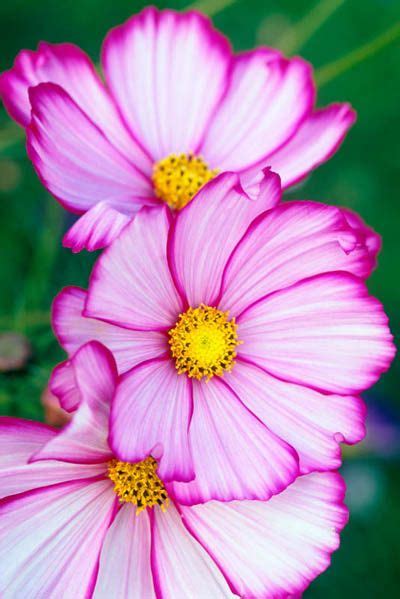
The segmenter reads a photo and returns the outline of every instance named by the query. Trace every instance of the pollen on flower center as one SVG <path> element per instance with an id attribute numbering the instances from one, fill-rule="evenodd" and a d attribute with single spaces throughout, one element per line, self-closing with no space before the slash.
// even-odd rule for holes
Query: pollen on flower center
<path id="1" fill-rule="evenodd" d="M 218 170 L 211 170 L 201 157 L 190 153 L 181 155 L 172 154 L 161 160 L 154 165 L 152 178 L 155 190 L 156 196 L 163 200 L 172 208 L 178 210 L 184 207 L 200 189 L 204 185 L 218 174 Z"/>
<path id="2" fill-rule="evenodd" d="M 237 335 L 237 326 L 234 319 L 228 320 L 228 313 L 205 305 L 201 305 L 197 308 L 189 308 L 185 313 L 181 314 L 174 328 L 169 331 L 169 342 L 172 354 L 179 374 L 186 373 L 189 377 L 199 379 L 206 377 L 208 381 L 215 375 L 221 376 L 224 372 L 232 369 L 236 355 L 236 347 L 240 342 Z"/>
<path id="3" fill-rule="evenodd" d="M 108 475 L 114 484 L 114 491 L 119 498 L 120 502 L 125 502 L 132 503 L 137 506 L 136 514 L 139 514 L 142 510 L 159 505 L 163 512 L 168 507 L 169 501 L 167 492 L 156 472 L 157 468 L 157 462 L 153 457 L 149 457 L 139 462 L 135 463 L 122 462 L 116 459 L 111 460 L 108 465 Z"/>

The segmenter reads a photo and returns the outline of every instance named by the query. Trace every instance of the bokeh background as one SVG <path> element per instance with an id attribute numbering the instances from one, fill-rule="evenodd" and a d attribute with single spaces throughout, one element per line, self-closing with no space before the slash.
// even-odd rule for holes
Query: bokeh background
<path id="1" fill-rule="evenodd" d="M 231 40 L 236 50 L 248 49 L 259 43 L 281 48 L 287 55 L 301 54 L 315 65 L 319 91 L 318 104 L 323 105 L 333 101 L 350 101 L 358 112 L 358 120 L 338 154 L 288 196 L 345 205 L 357 211 L 383 235 L 384 244 L 379 265 L 370 282 L 370 290 L 384 302 L 395 334 L 400 334 L 400 199 L 399 195 L 400 133 L 399 119 L 400 79 L 400 2 L 396 0 L 287 0 L 203 0 L 194 5 L 213 16 L 215 23 Z M 53 366 L 64 357 L 54 338 L 49 321 L 49 310 L 53 296 L 65 285 L 85 285 L 95 256 L 84 253 L 74 256 L 60 246 L 61 237 L 71 219 L 43 189 L 26 157 L 23 133 L 11 121 L 1 106 L 0 111 L 0 331 L 0 414 L 43 420 L 44 416 L 40 398 Z M 342 470 L 348 484 L 347 502 L 351 510 L 351 519 L 331 568 L 312 585 L 304 596 L 320 598 L 356 596 L 371 597 L 397 597 L 400 566 L 400 400 L 399 396 L 400 362 L 398 358 L 391 370 L 365 397 L 369 410 L 369 434 L 359 447 L 345 450 L 346 459 Z M 34 48 L 40 40 L 55 42 L 71 41 L 81 46 L 97 61 L 101 42 L 107 30 L 143 7 L 146 3 L 130 0 L 103 2 L 96 0 L 6 0 L 0 7 L 0 68 L 8 68 L 21 48 Z M 156 2 L 158 7 L 186 8 L 186 1 Z M 23 335 L 19 337 L 3 335 L 10 332 Z"/>

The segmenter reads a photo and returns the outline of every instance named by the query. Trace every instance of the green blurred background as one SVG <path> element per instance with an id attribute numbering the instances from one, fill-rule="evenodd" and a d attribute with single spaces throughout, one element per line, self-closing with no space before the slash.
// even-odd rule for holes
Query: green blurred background
<path id="1" fill-rule="evenodd" d="M 213 16 L 215 23 L 231 40 L 236 50 L 248 49 L 258 44 L 276 46 L 290 55 L 301 54 L 315 65 L 319 87 L 318 104 L 322 106 L 333 101 L 350 101 L 358 112 L 358 120 L 338 154 L 291 193 L 290 197 L 324 201 L 349 207 L 357 211 L 383 235 L 384 245 L 377 270 L 370 281 L 370 290 L 384 302 L 395 334 L 400 332 L 400 292 L 399 277 L 400 247 L 400 207 L 398 193 L 400 153 L 399 101 L 400 91 L 400 2 L 396 0 L 323 0 L 311 3 L 304 0 L 205 0 L 195 4 Z M 32 349 L 30 359 L 20 371 L 1 374 L 0 413 L 43 420 L 40 396 L 53 365 L 64 358 L 54 339 L 49 322 L 49 308 L 53 297 L 62 286 L 71 284 L 84 286 L 95 256 L 85 253 L 75 256 L 60 246 L 61 237 L 71 219 L 42 188 L 25 154 L 23 135 L 0 107 L 0 216 L 1 220 L 0 305 L 0 330 L 21 332 L 28 339 Z M 398 358 L 391 370 L 366 397 L 369 408 L 369 431 L 366 441 L 357 448 L 347 449 L 343 473 L 348 484 L 347 502 L 351 510 L 351 519 L 330 570 L 319 578 L 306 593 L 305 597 L 397 597 L 400 572 L 400 485 L 399 386 L 400 362 Z M 8 68 L 21 48 L 34 48 L 40 39 L 52 42 L 72 41 L 81 46 L 97 61 L 101 42 L 107 30 L 143 7 L 146 3 L 127 0 L 104 2 L 97 0 L 32 1 L 15 0 L 2 3 L 0 10 L 0 68 Z M 186 8 L 186 1 L 156 2 L 159 7 Z M 0 354 L 11 350 L 0 346 Z"/>

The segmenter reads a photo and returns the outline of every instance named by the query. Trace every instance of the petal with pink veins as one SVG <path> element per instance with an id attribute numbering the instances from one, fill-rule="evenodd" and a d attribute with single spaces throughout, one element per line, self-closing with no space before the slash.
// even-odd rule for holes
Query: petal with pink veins
<path id="1" fill-rule="evenodd" d="M 256 50 L 240 54 L 234 59 L 230 75 L 229 87 L 212 120 L 207 132 L 200 152 L 213 167 L 223 170 L 239 171 L 257 163 L 288 140 L 293 135 L 313 106 L 315 93 L 310 65 L 298 58 L 287 60 L 280 56 L 272 56 L 268 51 Z M 271 165 L 266 160 L 264 166 Z"/>
<path id="2" fill-rule="evenodd" d="M 318 203 L 302 201 L 304 202 L 288 202 L 265 214 L 261 215 L 251 225 L 231 256 L 224 274 L 220 307 L 224 310 L 230 310 L 231 314 L 238 316 L 246 307 L 269 293 L 285 288 L 305 278 L 331 271 L 347 271 L 363 278 L 368 276 L 372 269 L 372 262 L 363 238 L 349 226 L 339 209 Z"/>
<path id="3" fill-rule="evenodd" d="M 258 199 L 250 198 L 244 190 L 240 176 L 234 173 L 223 173 L 205 185 L 190 203 L 178 213 L 171 227 L 168 243 L 168 256 L 170 267 L 177 287 L 190 306 L 195 307 L 202 303 L 213 306 L 219 295 L 223 271 L 231 253 L 253 219 L 276 203 L 280 197 L 280 181 L 277 175 L 266 170 L 263 174 L 264 180 L 260 183 L 262 192 Z"/>
<path id="4" fill-rule="evenodd" d="M 150 454 L 159 461 L 158 474 L 164 480 L 191 480 L 194 476 L 191 454 L 189 446 L 188 430 L 192 412 L 192 400 L 191 385 L 188 377 L 178 375 L 171 360 L 167 358 L 149 361 L 141 364 L 122 376 L 114 397 L 111 413 L 111 426 L 110 443 L 117 457 L 123 461 L 134 462 L 140 461 Z"/>
<path id="5" fill-rule="evenodd" d="M 0 585 L 1 596 L 5 599 L 16 597 L 36 597 L 39 593 L 41 597 L 64 597 L 67 588 L 69 597 L 79 597 L 90 596 L 96 579 L 98 561 L 103 540 L 111 521 L 115 507 L 115 498 L 110 480 L 101 480 L 96 482 L 82 481 L 67 483 L 33 491 L 2 502 L 0 506 L 0 558 L 2 566 Z"/>
<path id="6" fill-rule="evenodd" d="M 304 591 L 312 581 L 329 566 L 332 552 L 338 548 L 340 542 L 339 534 L 347 522 L 347 510 L 343 503 L 345 487 L 342 478 L 337 473 L 316 473 L 298 478 L 290 487 L 267 502 L 249 501 L 222 503 L 213 501 L 202 505 L 180 508 L 186 525 L 220 567 L 234 592 L 241 597 L 283 597 Z"/>
<path id="7" fill-rule="evenodd" d="M 264 368 L 267 372 L 284 380 L 309 386 L 323 391 L 347 395 L 363 391 L 376 382 L 380 375 L 388 369 L 395 354 L 395 348 L 382 305 L 374 298 L 370 296 L 363 281 L 347 273 L 338 272 L 324 274 L 306 279 L 287 288 L 267 296 L 254 304 L 242 313 L 238 319 L 238 333 L 243 344 L 238 347 L 238 355 Z"/>
<path id="8" fill-rule="evenodd" d="M 216 599 L 233 599 L 234 597 L 223 575 L 209 554 L 186 529 L 179 514 L 174 505 L 170 504 L 165 513 L 156 507 L 154 511 L 152 531 L 153 542 L 152 547 L 152 569 L 158 597 L 165 599 L 175 599 L 179 588 L 179 597 L 200 597 Z"/>
<path id="9" fill-rule="evenodd" d="M 99 201 L 107 201 L 111 207 L 127 214 L 134 214 L 145 204 L 159 203 L 154 197 L 150 179 L 142 173 L 114 146 L 90 117 L 86 114 L 63 88 L 52 83 L 42 83 L 28 91 L 32 108 L 32 119 L 27 130 L 27 145 L 28 153 L 43 183 L 56 198 L 68 209 L 79 214 L 91 208 Z"/>
<path id="10" fill-rule="evenodd" d="M 377 256 L 381 249 L 382 245 L 382 241 L 381 236 L 365 223 L 359 214 L 347 208 L 339 207 L 349 225 L 360 235 L 361 235 L 369 252 L 373 268 L 375 268 L 377 263 Z"/>
<path id="11" fill-rule="evenodd" d="M 160 12 L 153 8 L 148 8 L 110 32 L 105 40 L 102 55 L 102 60 L 107 82 L 120 108 L 124 118 L 136 136 L 149 151 L 155 161 L 174 153 L 196 151 L 204 133 L 211 115 L 226 86 L 227 73 L 231 58 L 230 47 L 225 38 L 213 28 L 208 18 L 196 12 L 179 13 L 169 10 Z"/>
<path id="12" fill-rule="evenodd" d="M 255 365 L 238 360 L 233 370 L 225 375 L 226 383 L 238 394 L 245 405 L 274 433 L 291 445 L 299 455 L 301 473 L 337 469 L 341 464 L 341 452 L 339 442 L 345 442 L 351 444 L 361 441 L 365 435 L 366 406 L 360 397 L 335 395 L 324 395 L 310 388 L 277 379 Z"/>
<path id="13" fill-rule="evenodd" d="M 153 331 L 169 329 L 174 325 L 182 309 L 182 303 L 175 286 L 167 264 L 166 247 L 169 228 L 169 214 L 167 208 L 157 209 L 144 208 L 124 230 L 111 246 L 104 251 L 94 267 L 91 276 L 85 311 L 85 316 L 102 319 L 113 324 L 127 328 Z"/>
<path id="14" fill-rule="evenodd" d="M 141 362 L 148 359 L 158 357 L 166 353 L 168 349 L 168 344 L 164 333 L 152 331 L 136 331 L 119 326 L 113 325 L 97 319 L 83 316 L 83 312 L 87 296 L 87 291 L 76 287 L 67 287 L 60 292 L 53 302 L 52 317 L 52 325 L 59 341 L 63 348 L 71 355 L 84 344 L 92 340 L 97 340 L 110 349 L 117 363 L 119 372 L 124 372 Z"/>
<path id="15" fill-rule="evenodd" d="M 134 597 L 149 599 L 155 599 L 155 594 L 150 561 L 151 538 L 150 521 L 147 511 L 136 516 L 134 506 L 126 504 L 119 511 L 106 535 L 100 557 L 99 571 L 93 597 L 97 599 L 109 599 L 113 597 L 120 599 L 130 599 Z"/>
<path id="16" fill-rule="evenodd" d="M 298 457 L 293 448 L 274 434 L 252 413 L 243 404 L 237 395 L 220 380 L 215 377 L 207 383 L 193 380 L 193 414 L 189 432 L 195 475 L 195 480 L 188 483 L 173 483 L 174 492 L 179 502 L 186 504 L 200 503 L 214 499 L 225 501 L 244 499 L 269 499 L 272 495 L 280 492 L 294 480 L 298 474 Z"/>

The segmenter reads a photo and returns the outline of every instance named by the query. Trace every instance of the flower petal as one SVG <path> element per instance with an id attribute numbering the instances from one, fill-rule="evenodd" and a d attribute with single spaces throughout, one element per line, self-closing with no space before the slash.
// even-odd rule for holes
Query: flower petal
<path id="1" fill-rule="evenodd" d="M 339 534 L 347 520 L 347 510 L 343 504 L 344 482 L 337 473 L 316 473 L 299 478 L 283 492 L 266 502 L 250 501 L 223 503 L 213 502 L 181 509 L 185 524 L 218 564 L 236 594 L 242 597 L 283 597 L 304 591 L 311 581 L 329 566 L 331 553 L 337 549 L 340 541 Z"/>
<path id="2" fill-rule="evenodd" d="M 78 219 L 63 238 L 63 246 L 71 248 L 74 253 L 80 252 L 83 248 L 89 251 L 94 251 L 106 247 L 119 235 L 122 230 L 131 219 L 126 215 L 109 206 L 107 202 L 99 202 Z"/>
<path id="3" fill-rule="evenodd" d="M 356 114 L 349 104 L 333 104 L 323 109 L 315 111 L 301 125 L 295 135 L 279 149 L 263 160 L 263 164 L 270 164 L 273 170 L 280 174 L 282 181 L 282 186 L 286 188 L 294 184 L 306 176 L 315 168 L 330 158 L 336 151 L 342 142 L 347 132 L 356 120 Z"/>
<path id="4" fill-rule="evenodd" d="M 196 479 L 188 483 L 173 483 L 174 493 L 180 502 L 187 504 L 199 503 L 214 499 L 225 501 L 237 499 L 269 499 L 272 495 L 280 492 L 298 476 L 298 458 L 293 449 L 269 430 L 243 405 L 239 398 L 220 379 L 214 378 L 206 383 L 193 380 L 193 415 L 189 432 Z"/>
<path id="5" fill-rule="evenodd" d="M 27 464 L 32 454 L 57 434 L 56 430 L 44 424 L 16 418 L 0 416 L 0 468 L 7 468 Z"/>
<path id="6" fill-rule="evenodd" d="M 142 361 L 165 354 L 168 347 L 165 335 L 158 332 L 144 331 L 135 331 L 110 324 L 100 320 L 84 317 L 83 312 L 87 295 L 85 290 L 75 287 L 67 287 L 58 294 L 53 303 L 52 318 L 53 327 L 60 343 L 67 352 L 71 355 L 84 344 L 91 340 L 97 340 L 110 349 L 117 363 L 119 372 L 125 372 Z"/>
<path id="7" fill-rule="evenodd" d="M 156 598 L 153 582 L 150 557 L 151 536 L 149 516 L 146 511 L 136 517 L 134 506 L 125 503 L 118 513 L 105 538 L 100 558 L 99 571 L 93 597 L 97 599 L 108 599 L 112 597 L 120 599 L 130 599 L 134 597 L 152 599 Z"/>
<path id="8" fill-rule="evenodd" d="M 76 381 L 74 365 L 69 359 L 55 366 L 51 374 L 49 382 L 49 387 L 52 394 L 56 396 L 62 409 L 68 412 L 72 412 L 76 410 L 81 400 L 81 396 L 79 388 Z"/>
<path id="9" fill-rule="evenodd" d="M 340 442 L 356 443 L 364 439 L 366 410 L 364 402 L 360 398 L 352 396 L 324 395 L 310 388 L 279 380 L 256 366 L 238 360 L 231 373 L 227 373 L 225 377 L 226 383 L 238 394 L 245 405 L 274 433 L 291 445 L 299 455 L 301 473 L 337 469 L 341 464 Z"/>
<path id="10" fill-rule="evenodd" d="M 109 479 L 90 483 L 82 481 L 63 484 L 30 492 L 2 503 L 0 507 L 0 556 L 2 567 L 0 586 L 1 596 L 5 598 L 18 597 L 79 597 L 90 596 L 97 572 L 97 565 L 103 539 L 114 511 L 115 498 Z"/>
<path id="11" fill-rule="evenodd" d="M 85 316 L 97 318 L 128 328 L 147 330 L 169 329 L 174 325 L 182 308 L 182 304 L 168 268 L 166 253 L 166 246 L 169 227 L 169 214 L 167 208 L 143 209 L 98 260 L 92 272 L 86 304 Z"/>
<path id="12" fill-rule="evenodd" d="M 226 581 L 210 555 L 206 551 L 186 529 L 173 503 L 164 513 L 159 509 L 155 507 L 153 524 L 152 567 L 156 587 L 159 591 L 157 595 L 166 599 L 181 597 L 223 599 L 233 599 L 234 596 L 230 590 Z"/>
<path id="13" fill-rule="evenodd" d="M 265 170 L 258 199 L 253 199 L 244 191 L 240 177 L 234 173 L 223 173 L 203 187 L 193 200 L 182 210 L 177 215 L 171 228 L 168 244 L 168 259 L 175 282 L 182 296 L 186 297 L 188 305 L 197 306 L 202 303 L 212 305 L 216 302 L 220 291 L 222 273 L 232 251 L 246 230 L 251 221 L 260 213 L 271 207 L 280 195 L 279 176 Z"/>
<path id="14" fill-rule="evenodd" d="M 169 358 L 168 358 L 149 361 L 139 365 L 124 375 L 117 389 L 112 406 L 110 443 L 116 455 L 122 460 L 132 462 L 140 461 L 150 454 L 159 461 L 158 473 L 163 480 L 191 480 L 194 476 L 188 437 L 188 430 L 192 412 L 192 396 L 189 378 L 178 374 Z"/>
<path id="15" fill-rule="evenodd" d="M 381 249 L 382 245 L 382 240 L 379 234 L 366 224 L 359 214 L 354 212 L 350 209 L 341 207 L 340 209 L 349 225 L 362 237 L 369 252 L 373 268 L 375 268 L 377 263 L 377 256 Z"/>
<path id="16" fill-rule="evenodd" d="M 351 228 L 339 209 L 318 203 L 302 201 L 286 203 L 263 215 L 253 222 L 233 253 L 224 274 L 222 297 L 220 301 L 221 309 L 229 309 L 233 315 L 238 315 L 250 304 L 270 293 L 289 286 L 305 278 L 331 271 L 347 271 L 361 277 L 367 277 L 372 271 L 372 262 L 363 238 Z"/>
<path id="17" fill-rule="evenodd" d="M 28 91 L 32 108 L 32 119 L 27 130 L 27 146 L 29 155 L 42 181 L 52 194 L 68 209 L 74 212 L 81 213 L 95 205 L 99 200 L 106 201 L 114 208 L 128 214 L 133 214 L 144 204 L 158 203 L 154 196 L 149 178 L 139 171 L 119 150 L 114 147 L 101 130 L 80 108 L 64 89 L 52 83 L 42 83 Z"/>
<path id="18" fill-rule="evenodd" d="M 83 346 L 71 359 L 71 364 L 74 371 L 74 377 L 79 391 L 80 401 L 78 408 L 72 419 L 55 438 L 50 441 L 33 456 L 32 461 L 57 459 L 77 463 L 104 463 L 112 457 L 108 442 L 108 430 L 111 399 L 114 393 L 117 381 L 117 371 L 115 362 L 111 352 L 95 340 Z"/>
<path id="19" fill-rule="evenodd" d="M 244 344 L 238 347 L 238 354 L 264 368 L 270 373 L 284 380 L 307 385 L 323 391 L 344 394 L 358 393 L 375 383 L 381 374 L 388 369 L 395 353 L 387 318 L 380 303 L 376 299 L 369 296 L 364 283 L 352 275 L 338 272 L 312 277 L 283 290 L 270 295 L 248 308 L 238 319 L 239 335 Z"/>
<path id="20" fill-rule="evenodd" d="M 187 12 L 182 14 L 169 10 L 161 12 L 154 8 L 148 8 L 110 32 L 106 38 L 103 49 L 102 60 L 107 81 L 127 123 L 156 161 L 172 153 L 195 151 L 203 135 L 210 117 L 226 86 L 226 77 L 231 58 L 229 45 L 223 36 L 214 30 L 209 20 L 198 12 Z"/>
<path id="21" fill-rule="evenodd" d="M 289 139 L 312 108 L 315 93 L 310 65 L 298 58 L 288 60 L 276 55 L 272 57 L 269 51 L 257 50 L 238 55 L 234 60 L 230 77 L 229 88 L 213 118 L 206 135 L 201 151 L 207 161 L 214 167 L 224 170 L 241 170 L 258 162 Z M 264 165 L 269 165 L 267 160 Z"/>

